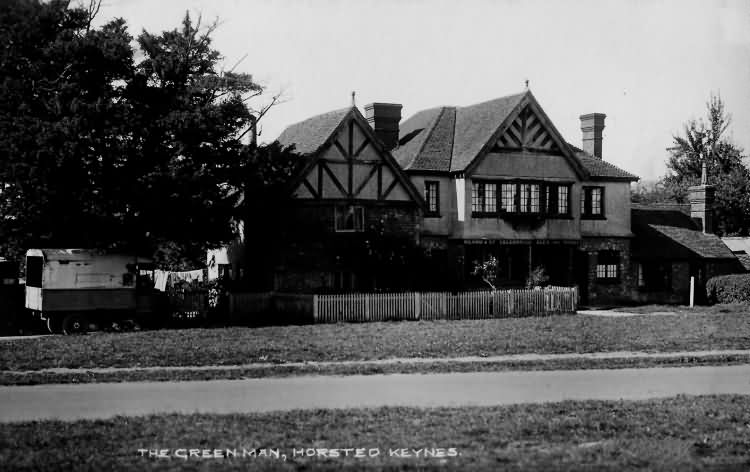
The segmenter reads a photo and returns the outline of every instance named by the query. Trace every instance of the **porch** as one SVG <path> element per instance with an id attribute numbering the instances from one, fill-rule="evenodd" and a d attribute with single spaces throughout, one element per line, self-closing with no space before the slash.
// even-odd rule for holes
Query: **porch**
<path id="1" fill-rule="evenodd" d="M 538 267 L 542 267 L 549 278 L 547 283 L 551 285 L 564 286 L 573 286 L 578 282 L 577 277 L 576 264 L 579 242 L 574 240 L 462 240 L 457 242 L 464 247 L 464 269 L 466 280 L 471 284 L 478 282 L 472 273 L 476 262 L 484 261 L 493 256 L 498 260 L 498 270 L 497 287 L 515 287 L 524 286 L 530 273 Z"/>

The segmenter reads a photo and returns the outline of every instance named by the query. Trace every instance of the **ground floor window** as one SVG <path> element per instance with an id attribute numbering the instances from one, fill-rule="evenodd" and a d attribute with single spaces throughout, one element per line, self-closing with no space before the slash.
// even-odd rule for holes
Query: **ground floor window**
<path id="1" fill-rule="evenodd" d="M 619 280 L 619 271 L 620 255 L 618 251 L 599 251 L 597 258 L 596 277 L 599 281 L 614 281 Z"/>

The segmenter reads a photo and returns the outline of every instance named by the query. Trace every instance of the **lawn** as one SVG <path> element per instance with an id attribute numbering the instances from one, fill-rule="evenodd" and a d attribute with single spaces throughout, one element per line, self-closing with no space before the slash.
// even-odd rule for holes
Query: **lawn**
<path id="1" fill-rule="evenodd" d="M 389 408 L 354 410 L 324 410 L 244 415 L 162 415 L 67 423 L 50 421 L 0 425 L 0 461 L 5 469 L 52 470 L 118 470 L 127 469 L 150 470 L 297 470 L 309 468 L 445 468 L 457 470 L 718 470 L 746 470 L 750 462 L 750 397 L 742 396 L 681 397 L 637 402 L 569 402 L 532 405 L 422 409 L 414 408 Z M 183 458 L 191 449 L 204 450 L 237 451 L 237 457 Z M 150 457 L 140 450 L 162 450 L 168 458 Z M 262 455 L 278 452 L 280 458 L 250 457 L 250 450 Z M 321 457 L 337 448 L 339 457 Z M 365 457 L 355 457 L 358 448 Z"/>
<path id="2" fill-rule="evenodd" d="M 265 362 L 277 363 L 311 361 L 365 360 L 407 357 L 440 357 L 481 356 L 526 353 L 559 353 L 615 351 L 664 351 L 726 349 L 750 349 L 750 316 L 730 314 L 719 314 L 612 318 L 580 315 L 490 320 L 370 323 L 249 328 L 239 327 L 212 329 L 167 330 L 130 333 L 97 333 L 81 336 L 58 336 L 0 342 L 0 370 L 34 370 L 57 367 L 80 368 L 107 367 L 232 365 Z"/>
<path id="3" fill-rule="evenodd" d="M 750 314 L 750 305 L 744 304 L 719 304 L 708 306 L 696 306 L 692 308 L 688 306 L 680 305 L 647 305 L 627 307 L 622 307 L 614 308 L 613 311 L 644 314 L 659 313 L 671 313 L 687 315 L 704 314 L 731 314 L 746 315 Z"/>

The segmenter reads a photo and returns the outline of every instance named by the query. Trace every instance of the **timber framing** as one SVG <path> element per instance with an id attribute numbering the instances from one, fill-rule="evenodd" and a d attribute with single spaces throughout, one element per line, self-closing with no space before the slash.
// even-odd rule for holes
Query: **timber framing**
<path id="1" fill-rule="evenodd" d="M 523 97 L 492 135 L 465 169 L 465 173 L 471 175 L 484 157 L 497 149 L 506 152 L 536 152 L 561 154 L 581 180 L 587 180 L 589 176 L 586 170 L 575 156 L 567 143 L 560 134 L 534 97 L 531 92 L 526 92 Z M 533 134 L 527 133 L 527 128 L 535 130 Z M 546 136 L 542 136 L 546 130 Z"/>
<path id="2" fill-rule="evenodd" d="M 313 200 L 340 201 L 353 201 L 362 200 L 362 193 L 370 184 L 376 188 L 376 200 L 384 202 L 399 184 L 414 204 L 424 211 L 425 207 L 424 199 L 390 153 L 382 146 L 369 125 L 357 108 L 353 107 L 345 116 L 319 149 L 313 153 L 303 157 L 308 161 L 290 182 L 289 193 L 300 187 L 307 190 Z M 324 180 L 330 181 L 340 194 L 334 197 L 324 195 Z M 372 147 L 380 159 L 361 159 L 361 155 L 368 147 Z M 363 180 L 355 184 L 355 169 L 368 167 Z M 330 166 L 343 166 L 347 169 L 345 177 L 336 174 Z M 363 140 L 355 146 L 355 131 L 363 136 Z M 392 180 L 386 182 L 384 168 L 393 176 Z M 338 157 L 331 157 L 328 151 L 334 149 Z M 344 143 L 339 139 L 345 135 Z"/>

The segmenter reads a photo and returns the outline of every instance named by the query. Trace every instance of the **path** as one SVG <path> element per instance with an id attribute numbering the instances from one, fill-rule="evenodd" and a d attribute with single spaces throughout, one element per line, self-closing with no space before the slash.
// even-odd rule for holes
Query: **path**
<path id="1" fill-rule="evenodd" d="M 639 313 L 615 311 L 610 309 L 591 309 L 589 310 L 578 310 L 577 315 L 601 316 L 604 317 L 622 317 L 645 316 L 677 316 L 681 314 L 673 311 L 662 311 L 646 313 Z"/>
<path id="2" fill-rule="evenodd" d="M 679 394 L 701 395 L 708 394 L 750 394 L 750 365 L 717 367 L 663 368 L 563 371 L 452 373 L 446 374 L 403 374 L 335 377 L 329 376 L 316 376 L 238 380 L 28 386 L 16 387 L 0 387 L 0 422 L 23 421 L 53 418 L 65 420 L 105 418 L 117 415 L 140 415 L 152 413 L 243 413 L 298 409 L 396 406 L 415 406 L 426 407 L 472 405 L 484 406 L 536 402 L 552 402 L 570 399 L 631 400 L 672 396 Z"/>

